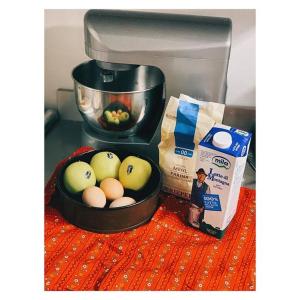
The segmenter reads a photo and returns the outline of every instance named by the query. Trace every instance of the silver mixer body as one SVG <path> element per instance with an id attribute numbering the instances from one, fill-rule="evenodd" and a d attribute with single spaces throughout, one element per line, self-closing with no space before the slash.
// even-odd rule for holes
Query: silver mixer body
<path id="1" fill-rule="evenodd" d="M 96 148 L 105 147 L 116 147 L 148 155 L 157 161 L 158 157 L 157 146 L 160 140 L 160 128 L 165 102 L 171 96 L 178 96 L 182 93 L 201 100 L 225 103 L 227 86 L 227 73 L 231 44 L 231 19 L 224 18 L 158 13 L 106 10 L 91 10 L 86 13 L 84 20 L 85 48 L 86 54 L 94 60 L 87 64 L 92 64 L 98 72 L 94 79 L 98 78 L 93 85 L 86 84 L 82 77 L 74 76 L 77 105 L 85 121 L 82 132 L 83 142 Z M 148 99 L 140 98 L 136 116 L 132 116 L 133 120 L 132 127 L 119 130 L 109 130 L 96 122 L 101 114 L 110 103 L 110 94 L 116 94 L 133 93 L 146 94 L 153 90 L 157 90 L 148 96 Z M 91 119 L 96 117 L 88 118 L 79 88 L 87 93 L 101 93 L 96 97 L 101 108 L 95 122 Z M 122 78 L 128 78 L 132 81 L 125 86 L 120 83 Z M 154 70 L 155 76 L 144 76 L 149 68 Z M 88 76 L 94 77 L 91 72 Z M 144 106 L 143 112 L 139 109 Z M 153 83 L 153 78 L 158 81 Z M 137 99 L 135 95 L 131 99 Z M 97 81 L 102 83 L 97 85 Z M 105 88 L 109 86 L 114 88 Z"/>

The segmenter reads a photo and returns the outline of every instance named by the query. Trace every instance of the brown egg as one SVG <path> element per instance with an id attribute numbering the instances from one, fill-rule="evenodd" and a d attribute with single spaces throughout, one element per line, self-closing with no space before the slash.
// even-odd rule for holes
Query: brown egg
<path id="1" fill-rule="evenodd" d="M 124 189 L 121 183 L 117 180 L 113 178 L 107 178 L 102 181 L 101 182 L 100 187 L 103 191 L 105 195 L 107 200 L 112 201 L 119 198 L 123 196 L 124 192 Z"/>
<path id="2" fill-rule="evenodd" d="M 102 208 L 105 206 L 106 202 L 106 197 L 104 192 L 100 188 L 95 186 L 92 186 L 85 189 L 82 195 L 82 199 L 85 204 L 89 206 L 94 207 Z"/>

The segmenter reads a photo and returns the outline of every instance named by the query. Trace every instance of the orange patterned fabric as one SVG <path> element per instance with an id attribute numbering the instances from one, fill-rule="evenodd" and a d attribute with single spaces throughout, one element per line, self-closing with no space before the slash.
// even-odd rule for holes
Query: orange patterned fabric
<path id="1" fill-rule="evenodd" d="M 55 188 L 56 173 L 64 162 L 60 162 L 45 189 L 45 290 L 183 290 L 187 291 L 202 290 L 255 290 L 255 190 L 241 188 L 238 210 L 225 235 L 220 241 L 185 225 L 185 217 L 187 210 L 187 202 L 173 196 L 161 193 L 162 204 L 149 223 L 131 231 L 114 234 L 102 234 L 92 233 L 78 228 L 65 221 L 57 210 L 48 205 Z M 73 156 L 92 149 L 86 146 L 73 153 Z"/>

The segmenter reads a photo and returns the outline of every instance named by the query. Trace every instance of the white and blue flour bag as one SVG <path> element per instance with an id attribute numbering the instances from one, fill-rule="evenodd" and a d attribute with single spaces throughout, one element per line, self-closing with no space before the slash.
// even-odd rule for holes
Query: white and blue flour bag
<path id="1" fill-rule="evenodd" d="M 192 189 L 190 205 L 188 216 L 188 223 L 192 226 L 198 228 L 202 231 L 220 239 L 224 234 L 225 230 L 235 214 L 238 202 L 240 189 L 251 139 L 251 133 L 220 124 L 215 124 L 214 126 L 199 144 L 195 171 L 198 178 L 194 183 Z"/>
<path id="2" fill-rule="evenodd" d="M 180 95 L 179 99 L 174 97 L 171 97 L 166 108 L 163 119 L 161 130 L 161 141 L 158 146 L 159 150 L 159 163 L 163 176 L 163 190 L 179 196 L 183 198 L 190 199 L 193 181 L 196 177 L 195 169 L 199 142 L 203 139 L 216 122 L 221 124 L 223 117 L 225 105 L 218 103 L 201 101 L 193 99 L 185 95 Z"/>

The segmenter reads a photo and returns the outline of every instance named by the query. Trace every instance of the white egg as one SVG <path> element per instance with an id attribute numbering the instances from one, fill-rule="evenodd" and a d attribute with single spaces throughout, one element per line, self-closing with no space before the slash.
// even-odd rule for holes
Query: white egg
<path id="1" fill-rule="evenodd" d="M 83 193 L 82 198 L 83 202 L 87 205 L 91 207 L 95 207 L 102 208 L 105 206 L 106 202 L 106 198 L 104 193 L 100 188 L 95 186 L 91 186 L 91 187 L 86 188 Z"/>
<path id="2" fill-rule="evenodd" d="M 136 203 L 136 202 L 133 198 L 129 197 L 123 197 L 119 198 L 115 200 L 110 204 L 109 208 L 112 208 L 125 206 L 130 205 Z"/>

